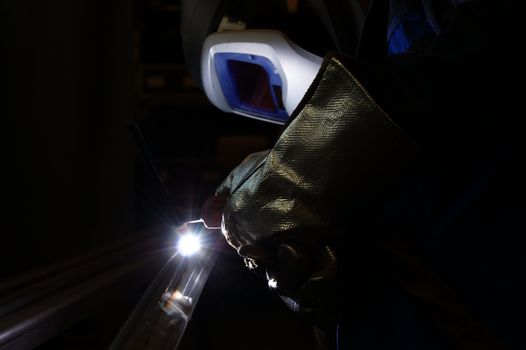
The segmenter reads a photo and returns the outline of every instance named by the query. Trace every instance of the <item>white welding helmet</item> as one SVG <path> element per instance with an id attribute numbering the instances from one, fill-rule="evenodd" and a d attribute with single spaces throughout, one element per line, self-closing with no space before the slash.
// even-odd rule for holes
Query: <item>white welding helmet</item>
<path id="1" fill-rule="evenodd" d="M 235 30 L 212 33 L 206 39 L 203 46 L 201 60 L 201 72 L 202 86 L 209 100 L 217 107 L 226 112 L 230 112 L 283 125 L 299 103 L 317 74 L 322 62 L 322 58 L 304 50 L 290 41 L 281 32 L 264 30 Z"/>
<path id="2" fill-rule="evenodd" d="M 341 44 L 331 34 L 331 30 L 318 30 L 312 21 L 305 21 L 305 26 L 291 25 L 286 28 L 272 24 L 272 20 L 279 17 L 280 6 L 286 6 L 286 1 L 256 0 L 246 1 L 228 0 L 182 0 L 181 25 L 183 48 L 188 67 L 194 78 L 204 90 L 208 98 L 215 106 L 224 111 L 279 124 L 284 124 L 300 102 L 316 75 L 322 63 L 322 56 L 329 50 L 340 51 Z M 295 30 L 301 33 L 306 33 L 304 43 L 309 46 L 307 51 L 302 44 L 298 45 L 295 39 L 289 39 L 290 32 Z M 314 53 L 309 49 L 317 42 L 332 43 Z M 314 9 L 326 8 L 326 3 L 331 1 L 311 0 Z M 322 17 L 318 28 L 327 27 L 327 23 L 334 23 Z"/>

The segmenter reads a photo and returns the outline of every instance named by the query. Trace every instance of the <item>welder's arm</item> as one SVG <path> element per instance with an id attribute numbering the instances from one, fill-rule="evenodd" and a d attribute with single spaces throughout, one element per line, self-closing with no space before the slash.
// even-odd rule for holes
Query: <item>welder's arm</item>
<path id="1" fill-rule="evenodd" d="M 271 150 L 252 155 L 231 172 L 217 191 L 217 196 L 227 196 L 222 219 L 222 228 L 227 241 L 244 259 L 248 267 L 263 273 L 268 280 L 269 286 L 277 291 L 292 309 L 311 316 L 313 320 L 328 322 L 335 319 L 339 304 L 335 286 L 338 254 L 346 254 L 345 244 L 341 244 L 342 236 L 352 227 L 369 222 L 363 214 L 369 213 L 380 196 L 398 181 L 399 177 L 418 152 L 416 145 L 386 115 L 337 57 L 327 56 L 317 77 L 287 126 Z"/>
<path id="2" fill-rule="evenodd" d="M 524 118 L 518 118 L 517 111 L 524 110 L 525 54 L 519 48 L 524 39 L 524 30 L 521 19 L 521 1 L 509 0 L 472 0 L 447 13 L 447 18 L 441 18 L 442 28 L 436 38 L 419 44 L 406 53 L 392 56 L 378 62 L 368 70 L 360 73 L 358 79 L 375 100 L 397 124 L 417 142 L 438 154 L 450 156 L 484 154 L 503 141 L 512 142 L 523 132 Z"/>

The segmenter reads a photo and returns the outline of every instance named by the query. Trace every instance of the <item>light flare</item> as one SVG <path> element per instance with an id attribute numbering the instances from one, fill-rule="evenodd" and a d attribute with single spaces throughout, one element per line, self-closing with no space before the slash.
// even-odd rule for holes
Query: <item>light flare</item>
<path id="1" fill-rule="evenodd" d="M 201 242 L 198 235 L 191 233 L 187 233 L 180 236 L 177 245 L 177 250 L 181 255 L 185 256 L 189 256 L 194 255 L 201 250 Z"/>

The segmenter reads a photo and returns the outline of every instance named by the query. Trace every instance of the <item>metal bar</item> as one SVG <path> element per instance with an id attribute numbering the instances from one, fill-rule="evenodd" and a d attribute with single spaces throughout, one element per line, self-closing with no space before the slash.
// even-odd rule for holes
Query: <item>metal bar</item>
<path id="1" fill-rule="evenodd" d="M 190 256 L 184 256 L 176 254 L 171 258 L 159 273 L 146 292 L 115 340 L 110 349 L 115 350 L 172 350 L 177 348 L 183 336 L 200 296 L 217 258 L 217 247 L 220 237 L 217 232 L 202 229 L 200 232 L 201 238 L 207 241 L 208 246 L 197 254 Z"/>
<path id="2" fill-rule="evenodd" d="M 160 229 L 158 228 L 115 242 L 111 242 L 101 247 L 69 257 L 60 261 L 51 263 L 45 266 L 24 272 L 23 274 L 1 281 L 0 288 L 0 296 L 5 295 L 10 292 L 21 288 L 24 286 L 31 285 L 38 281 L 46 279 L 51 276 L 100 257 L 101 256 L 110 254 L 113 251 L 119 250 L 126 246 L 137 244 L 138 241 L 143 241 L 148 238 L 158 235 Z"/>
<path id="3" fill-rule="evenodd" d="M 166 234 L 158 234 L 153 236 L 143 236 L 138 239 L 115 245 L 118 249 L 102 248 L 95 252 L 86 255 L 87 259 L 73 266 L 69 265 L 56 279 L 42 280 L 49 272 L 59 268 L 44 269 L 45 273 L 36 273 L 35 284 L 30 284 L 31 279 L 20 279 L 3 290 L 10 290 L 9 296 L 2 296 L 0 306 L 4 313 L 0 318 L 0 350 L 31 349 L 48 340 L 63 330 L 96 311 L 109 302 L 117 299 L 130 288 L 136 288 L 137 284 L 149 281 L 172 254 L 166 246 Z M 17 285 L 21 289 L 12 289 Z M 77 271 L 80 275 L 76 276 Z"/>

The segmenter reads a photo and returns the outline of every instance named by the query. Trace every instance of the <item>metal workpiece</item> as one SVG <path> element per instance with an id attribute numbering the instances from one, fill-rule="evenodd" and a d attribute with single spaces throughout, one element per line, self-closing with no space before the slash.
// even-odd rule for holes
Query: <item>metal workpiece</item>
<path id="1" fill-rule="evenodd" d="M 141 284 L 150 280 L 150 276 L 159 269 L 169 256 L 166 244 L 166 235 L 162 232 L 148 232 L 135 237 L 109 244 L 92 251 L 28 272 L 20 277 L 0 282 L 0 349 L 5 350 L 31 349 L 44 343 L 58 334 L 111 303 L 127 295 L 130 289 L 140 288 Z"/>
<path id="2" fill-rule="evenodd" d="M 181 238 L 186 234 L 195 235 L 201 239 L 201 247 L 179 244 L 178 250 L 169 260 L 156 277 L 128 319 L 110 348 L 111 350 L 138 349 L 172 350 L 177 348 L 184 334 L 185 330 L 216 260 L 217 256 L 216 245 L 222 237 L 216 232 L 201 228 L 196 232 L 191 233 L 183 232 Z M 196 248 L 185 252 L 189 248 Z"/>

